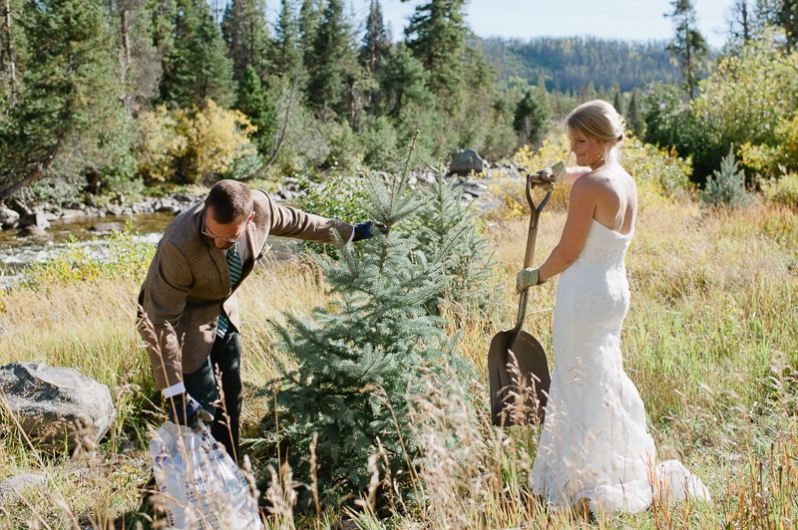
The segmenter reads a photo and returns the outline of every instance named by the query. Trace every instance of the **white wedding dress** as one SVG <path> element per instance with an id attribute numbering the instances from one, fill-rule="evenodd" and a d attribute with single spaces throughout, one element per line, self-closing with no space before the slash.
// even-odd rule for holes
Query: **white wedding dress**
<path id="1" fill-rule="evenodd" d="M 709 494 L 701 481 L 675 460 L 657 464 L 654 442 L 647 430 L 643 403 L 636 388 L 623 370 L 620 346 L 620 331 L 629 303 L 629 291 L 624 260 L 632 235 L 622 235 L 593 220 L 587 239 L 578 259 L 562 273 L 559 283 L 554 314 L 553 339 L 555 362 L 543 430 L 530 481 L 532 493 L 542 496 L 555 509 L 568 508 L 581 499 L 589 499 L 592 512 L 638 512 L 650 506 L 655 495 L 667 502 L 689 495 L 709 501 Z"/>

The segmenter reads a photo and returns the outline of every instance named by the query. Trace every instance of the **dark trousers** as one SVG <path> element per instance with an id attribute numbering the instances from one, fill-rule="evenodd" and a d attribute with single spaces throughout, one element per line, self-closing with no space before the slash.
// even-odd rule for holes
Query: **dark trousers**
<path id="1" fill-rule="evenodd" d="M 231 457 L 237 462 L 239 451 L 239 422 L 242 404 L 242 386 L 240 372 L 240 362 L 241 350 L 239 333 L 231 325 L 224 339 L 216 338 L 211 353 L 205 364 L 198 370 L 190 374 L 183 374 L 186 391 L 215 417 L 210 432 L 218 442 L 222 443 Z M 215 372 L 217 368 L 221 375 L 221 387 L 224 397 L 224 403 L 220 403 Z"/>

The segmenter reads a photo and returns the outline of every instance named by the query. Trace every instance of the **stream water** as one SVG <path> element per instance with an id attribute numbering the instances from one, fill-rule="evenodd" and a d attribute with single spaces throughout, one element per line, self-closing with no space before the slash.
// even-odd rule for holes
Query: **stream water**
<path id="1" fill-rule="evenodd" d="M 7 286 L 13 284 L 23 270 L 34 263 L 46 262 L 49 258 L 67 249 L 68 245 L 79 245 L 87 248 L 91 254 L 102 259 L 107 250 L 107 239 L 111 232 L 99 232 L 90 230 L 91 226 L 101 223 L 115 223 L 124 229 L 130 221 L 135 239 L 157 245 L 166 226 L 174 219 L 174 215 L 166 213 L 147 213 L 128 218 L 124 217 L 85 218 L 74 220 L 59 220 L 50 222 L 51 226 L 43 236 L 23 236 L 21 231 L 15 229 L 7 230 L 0 230 L 0 284 Z M 272 246 L 270 251 L 278 260 L 296 252 L 297 246 L 294 240 L 270 236 L 268 243 Z"/>

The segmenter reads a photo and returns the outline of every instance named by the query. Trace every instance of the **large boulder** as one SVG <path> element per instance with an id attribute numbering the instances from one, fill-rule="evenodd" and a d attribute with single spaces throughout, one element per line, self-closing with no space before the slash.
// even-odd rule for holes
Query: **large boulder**
<path id="1" fill-rule="evenodd" d="M 449 169 L 450 173 L 465 176 L 469 175 L 473 172 L 476 173 L 480 173 L 487 169 L 488 165 L 486 161 L 483 160 L 475 150 L 468 149 L 457 152 Z"/>
<path id="2" fill-rule="evenodd" d="M 45 448 L 62 449 L 66 446 L 71 454 L 78 448 L 92 450 L 110 428 L 115 416 L 115 411 L 108 387 L 82 375 L 75 368 L 53 367 L 36 363 L 13 362 L 0 368 L 0 392 L 11 413 L 17 417 L 23 431 L 36 443 Z"/>

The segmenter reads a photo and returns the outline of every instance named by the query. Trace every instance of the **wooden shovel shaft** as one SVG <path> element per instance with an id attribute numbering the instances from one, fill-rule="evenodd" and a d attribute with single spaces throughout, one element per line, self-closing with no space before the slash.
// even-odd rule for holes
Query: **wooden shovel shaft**
<path id="1" fill-rule="evenodd" d="M 535 252 L 538 223 L 541 211 L 550 197 L 551 193 L 549 191 L 539 205 L 535 206 L 531 193 L 534 183 L 527 177 L 526 194 L 530 209 L 530 220 L 523 267 L 528 268 L 532 266 Z M 522 291 L 520 295 L 516 324 L 512 331 L 512 335 L 509 344 L 512 345 L 520 332 L 522 328 L 526 312 L 528 297 L 528 288 Z"/>

